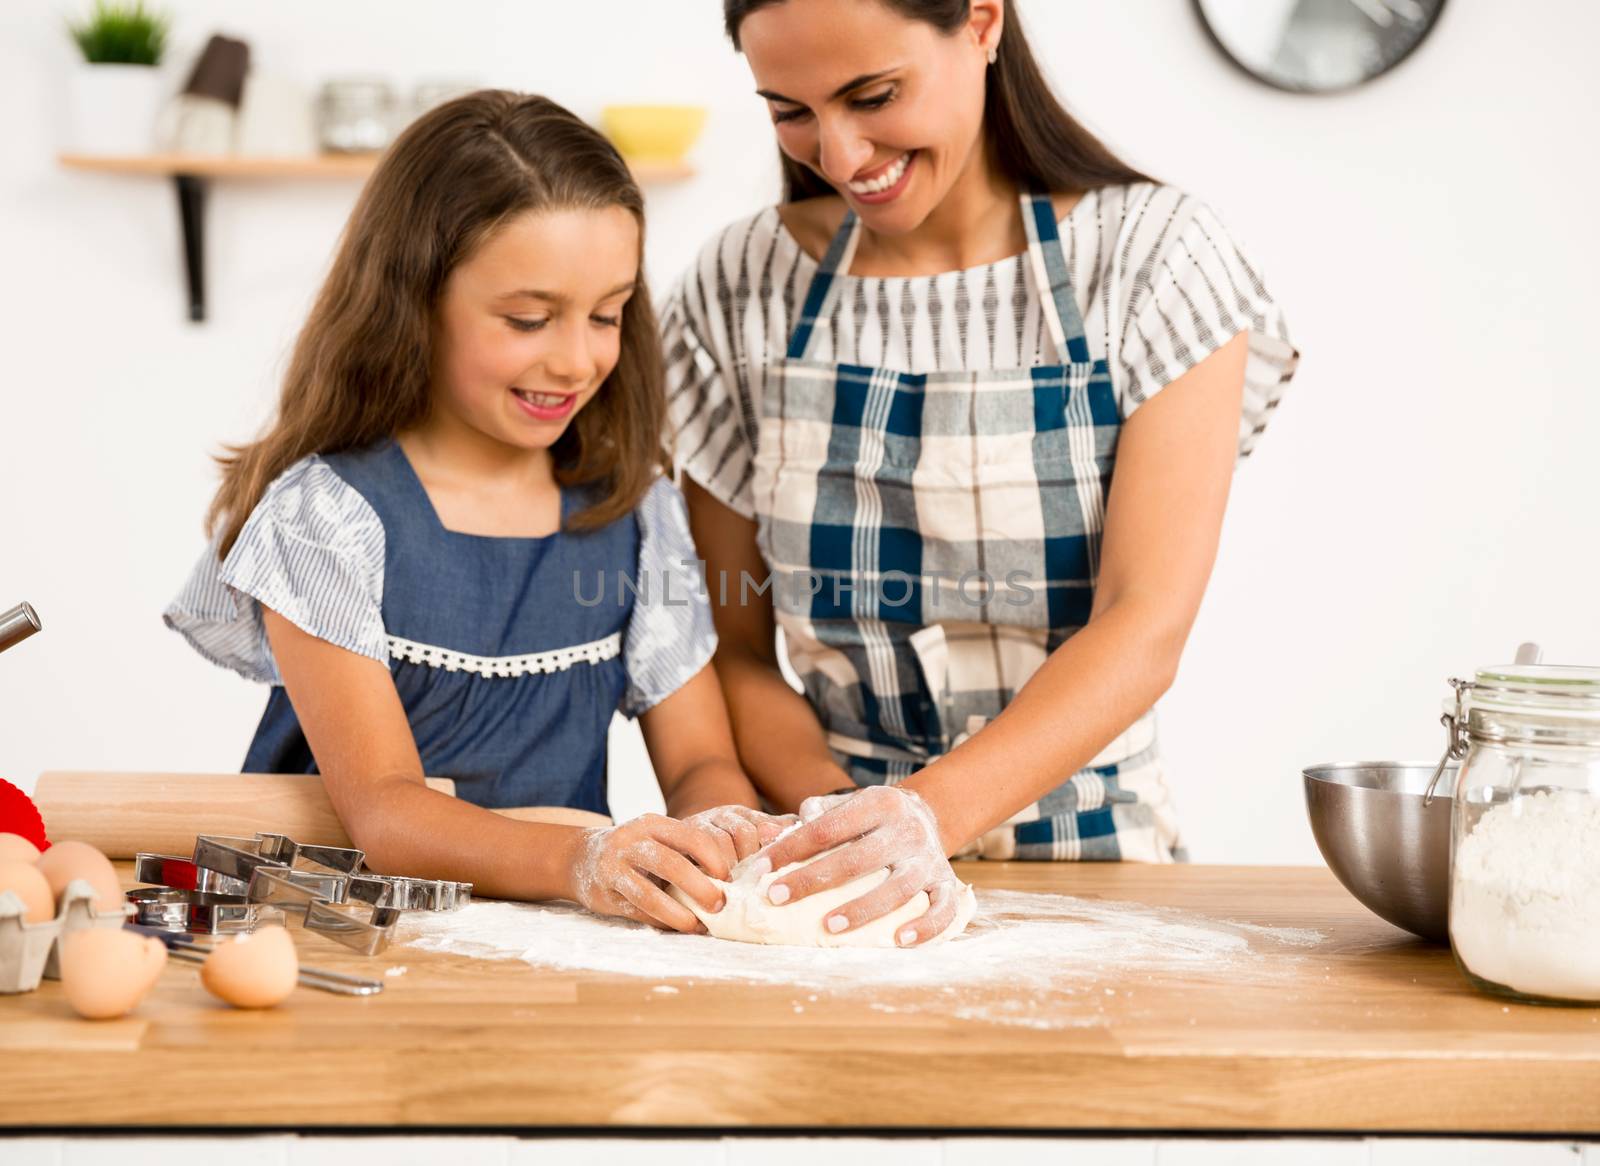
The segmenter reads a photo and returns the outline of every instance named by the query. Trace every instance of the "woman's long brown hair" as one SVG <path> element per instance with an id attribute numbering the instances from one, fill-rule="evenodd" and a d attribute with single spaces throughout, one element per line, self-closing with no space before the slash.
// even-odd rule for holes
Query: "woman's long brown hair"
<path id="1" fill-rule="evenodd" d="M 996 62 L 987 71 L 983 128 L 998 168 L 1021 189 L 1051 193 L 1078 193 L 1110 185 L 1151 181 L 1147 176 L 1125 163 L 1068 112 L 1051 89 L 1032 52 L 1013 0 L 1005 0 L 1003 29 Z M 929 24 L 948 36 L 966 26 L 970 13 L 969 0 L 878 0 L 905 18 Z M 822 176 L 780 151 L 786 203 L 838 193 Z M 786 0 L 724 0 L 725 29 L 737 50 L 742 21 L 753 12 Z"/>
<path id="2" fill-rule="evenodd" d="M 634 509 L 668 459 L 663 444 L 665 400 L 657 323 L 642 276 L 643 198 L 623 159 L 600 133 L 548 98 L 488 89 L 455 99 L 419 117 L 393 144 L 360 194 L 326 280 L 294 347 L 275 417 L 261 438 L 220 455 L 222 482 L 207 514 L 207 532 L 220 537 L 218 553 L 225 556 L 271 481 L 301 458 L 369 445 L 420 423 L 429 413 L 434 310 L 448 276 L 500 225 L 525 212 L 622 207 L 633 213 L 640 227 L 641 267 L 638 287 L 622 313 L 619 362 L 604 384 L 551 449 L 561 485 L 604 483 L 605 496 L 572 518 L 575 529 L 601 527 Z"/>

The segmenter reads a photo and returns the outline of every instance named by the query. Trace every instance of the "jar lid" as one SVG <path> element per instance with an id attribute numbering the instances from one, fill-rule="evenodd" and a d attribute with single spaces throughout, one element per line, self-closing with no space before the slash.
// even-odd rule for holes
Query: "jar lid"
<path id="1" fill-rule="evenodd" d="M 1473 709 L 1513 713 L 1541 712 L 1585 719 L 1600 719 L 1600 668 L 1562 665 L 1520 664 L 1477 669 L 1474 684 L 1464 703 Z"/>

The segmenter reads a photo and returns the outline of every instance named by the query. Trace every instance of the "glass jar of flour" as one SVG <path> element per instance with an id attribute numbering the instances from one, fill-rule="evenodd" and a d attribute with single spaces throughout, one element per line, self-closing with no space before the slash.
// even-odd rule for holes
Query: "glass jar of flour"
<path id="1" fill-rule="evenodd" d="M 1455 957 L 1472 984 L 1488 992 L 1542 1002 L 1600 1002 L 1600 669 L 1530 664 L 1478 670 L 1473 681 L 1451 680 L 1456 692 L 1453 711 L 1443 718 L 1451 736 L 1448 754 L 1461 761 L 1453 806 L 1449 930 Z"/>

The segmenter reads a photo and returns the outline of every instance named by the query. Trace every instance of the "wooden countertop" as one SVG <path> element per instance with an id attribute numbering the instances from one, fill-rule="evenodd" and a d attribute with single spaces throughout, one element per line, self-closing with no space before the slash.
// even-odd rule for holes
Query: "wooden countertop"
<path id="1" fill-rule="evenodd" d="M 905 988 L 799 996 L 793 986 L 679 980 L 676 993 L 655 991 L 661 980 L 561 971 L 398 948 L 368 959 L 297 930 L 303 962 L 382 978 L 389 966 L 407 967 L 377 998 L 351 999 L 303 989 L 270 1013 L 231 1012 L 202 992 L 194 965 L 171 962 L 156 990 L 130 1018 L 98 1023 L 74 1019 L 54 982 L 31 994 L 0 998 L 0 1127 L 620 1127 L 1407 1131 L 1600 1132 L 1600 1009 L 1508 1005 L 1470 989 L 1445 949 L 1422 944 L 1365 912 L 1323 869 L 963 863 L 960 873 L 981 887 L 1047 892 L 1181 909 L 1208 918 L 1323 931 L 1320 944 L 1261 956 L 1280 963 L 1276 980 L 1196 974 L 1178 966 L 1118 995 L 1099 994 L 1089 1019 L 1037 1027 L 969 1019 L 918 1004 L 936 990 Z"/>

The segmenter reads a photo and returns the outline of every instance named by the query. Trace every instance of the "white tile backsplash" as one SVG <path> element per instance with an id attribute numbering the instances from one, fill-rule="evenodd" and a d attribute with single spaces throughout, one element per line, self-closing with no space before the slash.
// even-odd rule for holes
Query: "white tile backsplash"
<path id="1" fill-rule="evenodd" d="M 309 1136 L 295 1139 L 291 1148 L 288 1166 L 509 1166 L 516 1139 L 509 1136 L 467 1136 L 399 1135 L 395 1136 Z M 163 1166 L 174 1166 L 170 1160 Z M 226 1166 L 235 1166 L 231 1159 Z"/>
<path id="2" fill-rule="evenodd" d="M 225 1163 L 229 1166 L 289 1166 L 289 1149 L 297 1143 L 290 1135 L 184 1136 L 153 1134 L 67 1138 L 63 1147 L 61 1166 L 171 1166 L 180 1161 Z M 10 1159 L 0 1155 L 6 1166 L 11 1166 Z"/>
<path id="3" fill-rule="evenodd" d="M 0 1162 L 7 1166 L 61 1166 L 65 1140 L 60 1138 L 0 1138 Z"/>
<path id="4" fill-rule="evenodd" d="M 1359 1138 L 1326 1138 L 1216 1139 L 1164 1139 L 1156 1143 L 1155 1166 L 1305 1166 L 1368 1166 L 1369 1152 L 1366 1142 Z"/>
<path id="5" fill-rule="evenodd" d="M 1046 1137 L 987 1137 L 983 1138 L 952 1138 L 943 1140 L 944 1166 L 989 1166 L 993 1164 L 1014 1163 L 1020 1166 L 1156 1166 L 1156 1143 L 1148 1138 Z"/>
<path id="6" fill-rule="evenodd" d="M 1396 1139 L 1372 1139 L 1371 1166 L 1584 1166 L 1582 1146 L 1566 1142 L 1487 1139 Z"/>
<path id="7" fill-rule="evenodd" d="M 531 1138 L 518 1140 L 513 1147 L 510 1166 L 724 1166 L 727 1160 L 723 1142 L 713 1138 L 673 1138 L 651 1137 L 619 1138 L 594 1137 L 590 1138 Z"/>
<path id="8" fill-rule="evenodd" d="M 944 1166 L 943 1148 L 936 1138 L 859 1138 L 842 1136 L 833 1138 L 803 1138 L 783 1137 L 727 1138 L 724 1142 L 727 1151 L 726 1166 Z"/>

